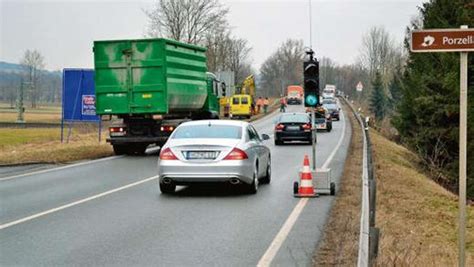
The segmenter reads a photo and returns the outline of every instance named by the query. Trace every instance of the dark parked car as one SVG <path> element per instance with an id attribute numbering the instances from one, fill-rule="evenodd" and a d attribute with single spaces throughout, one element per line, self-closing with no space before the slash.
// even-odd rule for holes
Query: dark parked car
<path id="1" fill-rule="evenodd" d="M 275 127 L 274 132 L 275 145 L 281 145 L 285 141 L 305 141 L 310 143 L 308 144 L 312 144 L 311 127 L 311 122 L 310 117 L 305 113 L 284 113 L 277 119 Z"/>

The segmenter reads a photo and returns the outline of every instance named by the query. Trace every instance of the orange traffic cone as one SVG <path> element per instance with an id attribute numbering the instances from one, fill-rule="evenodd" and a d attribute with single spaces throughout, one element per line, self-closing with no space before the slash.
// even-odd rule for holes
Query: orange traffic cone
<path id="1" fill-rule="evenodd" d="M 312 176 L 309 164 L 309 159 L 307 155 L 305 155 L 303 167 L 300 178 L 300 182 L 299 187 L 297 186 L 298 182 L 295 182 L 294 189 L 294 196 L 297 197 L 316 197 L 317 195 L 315 192 L 312 182 Z M 296 188 L 298 188 L 298 189 L 296 193 Z"/>

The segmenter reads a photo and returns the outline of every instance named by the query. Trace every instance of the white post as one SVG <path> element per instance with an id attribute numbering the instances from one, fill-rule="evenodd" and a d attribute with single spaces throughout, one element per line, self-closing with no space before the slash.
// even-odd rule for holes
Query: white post
<path id="1" fill-rule="evenodd" d="M 459 267 L 465 267 L 465 242 L 466 220 L 466 179 L 467 171 L 466 167 L 467 159 L 467 108 L 467 99 L 468 61 L 468 52 L 461 52 L 460 55 L 460 120 L 459 165 Z M 462 25 L 461 29 L 467 29 L 468 25 Z"/>

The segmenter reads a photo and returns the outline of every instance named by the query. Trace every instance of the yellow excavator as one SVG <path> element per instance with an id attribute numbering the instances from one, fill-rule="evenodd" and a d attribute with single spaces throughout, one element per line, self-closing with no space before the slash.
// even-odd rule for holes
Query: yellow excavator
<path id="1" fill-rule="evenodd" d="M 241 88 L 239 93 L 232 96 L 230 100 L 230 117 L 243 117 L 250 118 L 254 113 L 255 81 L 253 75 L 249 75 L 251 76 L 246 77 L 242 84 Z"/>

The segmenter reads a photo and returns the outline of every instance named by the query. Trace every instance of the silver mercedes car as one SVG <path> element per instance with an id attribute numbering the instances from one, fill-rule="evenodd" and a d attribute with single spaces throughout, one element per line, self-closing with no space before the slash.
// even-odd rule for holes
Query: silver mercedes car
<path id="1" fill-rule="evenodd" d="M 201 120 L 183 123 L 177 127 L 161 150 L 158 163 L 159 185 L 162 193 L 173 193 L 178 185 L 188 185 L 196 183 L 221 182 L 245 186 L 249 193 L 257 193 L 259 183 L 269 183 L 271 179 L 271 157 L 269 148 L 263 144 L 263 140 L 268 140 L 269 136 L 265 134 L 260 136 L 251 124 L 241 121 L 219 120 Z"/>

